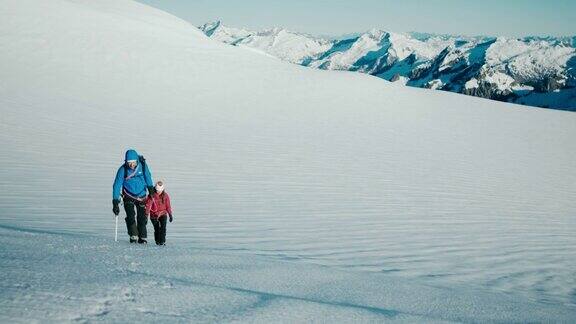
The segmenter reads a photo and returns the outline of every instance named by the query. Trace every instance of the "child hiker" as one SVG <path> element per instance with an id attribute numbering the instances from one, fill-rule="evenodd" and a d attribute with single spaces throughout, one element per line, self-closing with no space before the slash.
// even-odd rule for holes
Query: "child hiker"
<path id="1" fill-rule="evenodd" d="M 167 218 L 171 223 L 173 220 L 172 212 L 169 195 L 164 191 L 164 184 L 162 181 L 158 181 L 155 185 L 155 190 L 156 192 L 148 197 L 146 203 L 146 215 L 148 215 L 154 227 L 154 234 L 156 245 L 165 245 L 166 237 L 166 232 Z"/>

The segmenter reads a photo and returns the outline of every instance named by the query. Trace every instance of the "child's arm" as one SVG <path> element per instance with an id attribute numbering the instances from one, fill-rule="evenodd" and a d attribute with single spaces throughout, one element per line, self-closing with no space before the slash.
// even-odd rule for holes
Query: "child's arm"
<path id="1" fill-rule="evenodd" d="M 172 210 L 171 206 L 170 199 L 169 195 L 166 193 L 165 192 L 166 198 L 166 208 L 168 213 L 170 217 L 171 219 L 172 217 Z"/>
<path id="2" fill-rule="evenodd" d="M 170 198 L 168 194 L 166 194 L 166 205 L 167 211 L 170 215 L 172 214 L 172 210 L 171 205 Z"/>

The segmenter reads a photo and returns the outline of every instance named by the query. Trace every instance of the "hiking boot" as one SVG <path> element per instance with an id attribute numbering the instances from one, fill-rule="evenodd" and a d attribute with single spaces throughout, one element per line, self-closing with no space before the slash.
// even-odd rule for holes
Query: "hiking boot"
<path id="1" fill-rule="evenodd" d="M 147 244 L 147 240 L 144 238 L 139 238 L 138 241 L 139 244 Z"/>
<path id="2" fill-rule="evenodd" d="M 138 237 L 136 236 L 131 236 L 130 239 L 130 243 L 134 243 L 138 242 Z"/>

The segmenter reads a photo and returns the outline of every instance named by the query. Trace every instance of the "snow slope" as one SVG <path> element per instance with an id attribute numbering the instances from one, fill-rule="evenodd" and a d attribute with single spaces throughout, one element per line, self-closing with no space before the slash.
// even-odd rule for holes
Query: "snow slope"
<path id="1" fill-rule="evenodd" d="M 369 274 L 339 271 L 323 267 L 275 261 L 255 256 L 234 256 L 216 251 L 193 249 L 184 246 L 161 248 L 143 247 L 126 243 L 110 244 L 109 240 L 89 236 L 53 234 L 0 226 L 0 243 L 12 249 L 0 249 L 1 287 L 0 322 L 91 322 L 95 321 L 116 322 L 239 322 L 243 323 L 346 322 L 450 323 L 455 322 L 569 322 L 574 320 L 574 312 L 564 307 L 521 302 L 510 296 L 483 291 L 457 291 L 421 285 L 415 286 L 412 282 L 376 273 Z"/>
<path id="2" fill-rule="evenodd" d="M 0 10 L 0 176 L 3 192 L 0 196 L 2 291 L 0 295 L 2 320 L 12 320 L 28 312 L 30 319 L 69 320 L 95 314 L 108 321 L 129 321 L 136 312 L 149 321 L 166 317 L 149 309 L 154 282 L 174 287 L 174 292 L 161 292 L 163 297 L 200 303 L 182 307 L 194 310 L 173 321 L 245 320 L 240 314 L 247 304 L 256 304 L 263 315 L 246 320 L 298 320 L 304 306 L 317 318 L 380 320 L 380 316 L 399 314 L 398 320 L 499 321 L 511 320 L 573 321 L 576 316 L 575 249 L 576 175 L 574 171 L 576 116 L 566 112 L 527 108 L 446 93 L 396 86 L 363 74 L 308 69 L 210 40 L 197 29 L 172 16 L 131 1 L 4 0 Z M 112 243 L 111 184 L 126 148 L 133 147 L 147 156 L 155 179 L 165 179 L 173 200 L 176 221 L 169 226 L 167 251 Z M 216 269 L 227 271 L 218 284 L 225 289 L 190 289 L 190 281 Z M 267 308 L 268 297 L 282 295 L 291 289 L 295 298 L 277 300 Z M 224 298 L 238 298 L 239 308 L 218 301 Z M 263 279 L 259 270 L 280 278 L 276 283 Z M 326 284 L 335 276 L 350 277 L 335 285 Z M 305 293 L 295 283 L 295 275 L 304 279 Z M 348 309 L 350 302 L 361 307 Z"/>

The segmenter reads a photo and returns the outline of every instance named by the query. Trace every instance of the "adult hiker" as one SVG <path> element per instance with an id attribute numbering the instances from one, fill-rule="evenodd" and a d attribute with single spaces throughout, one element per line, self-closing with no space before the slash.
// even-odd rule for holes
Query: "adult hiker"
<path id="1" fill-rule="evenodd" d="M 113 213 L 117 216 L 119 212 L 120 197 L 122 197 L 126 214 L 125 219 L 128 233 L 131 243 L 147 243 L 147 228 L 146 230 L 147 218 L 145 208 L 147 193 L 151 194 L 154 193 L 154 185 L 149 168 L 144 158 L 138 154 L 135 150 L 129 149 L 125 155 L 125 163 L 118 169 L 113 186 Z"/>

